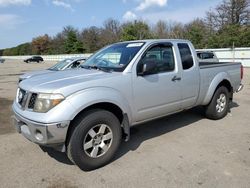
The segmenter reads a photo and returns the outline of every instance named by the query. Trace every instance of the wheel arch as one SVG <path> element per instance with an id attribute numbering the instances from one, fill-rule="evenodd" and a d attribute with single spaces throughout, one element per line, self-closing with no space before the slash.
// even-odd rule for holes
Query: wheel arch
<path id="1" fill-rule="evenodd" d="M 125 140 L 127 141 L 129 140 L 130 132 L 130 125 L 128 121 L 128 117 L 127 113 L 122 110 L 118 105 L 111 102 L 99 102 L 90 105 L 83 109 L 77 114 L 75 116 L 71 121 L 69 126 L 68 129 L 66 137 L 66 146 L 69 139 L 70 137 L 75 128 L 76 128 L 75 123 L 78 119 L 83 117 L 88 112 L 92 110 L 99 109 L 108 111 L 114 114 L 118 119 L 121 125 L 122 129 L 122 133 Z"/>
<path id="2" fill-rule="evenodd" d="M 217 75 L 216 76 L 212 81 L 209 87 L 206 95 L 202 103 L 202 105 L 208 105 L 211 100 L 214 94 L 219 87 L 223 86 L 227 88 L 229 92 L 230 96 L 230 100 L 232 100 L 233 96 L 233 89 L 231 84 L 230 79 L 227 73 L 223 72 L 224 73 L 221 73 Z"/>
<path id="3" fill-rule="evenodd" d="M 215 92 L 219 87 L 223 86 L 227 88 L 230 95 L 229 94 L 229 99 L 232 100 L 233 94 L 233 88 L 230 82 L 226 79 L 224 79 L 224 80 L 220 82 L 218 86 L 216 87 Z"/>

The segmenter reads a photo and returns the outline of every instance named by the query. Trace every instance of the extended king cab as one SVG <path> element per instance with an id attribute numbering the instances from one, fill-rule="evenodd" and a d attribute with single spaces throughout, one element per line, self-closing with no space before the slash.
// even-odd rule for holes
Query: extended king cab
<path id="1" fill-rule="evenodd" d="M 131 126 L 185 110 L 198 106 L 204 106 L 206 117 L 215 120 L 221 119 L 227 115 L 230 102 L 233 98 L 233 94 L 243 88 L 241 81 L 243 74 L 241 63 L 214 63 L 198 62 L 196 52 L 191 42 L 184 40 L 142 40 L 124 42 L 113 44 L 102 49 L 90 57 L 84 64 L 81 69 L 57 72 L 34 77 L 23 81 L 19 84 L 16 97 L 13 106 L 15 125 L 19 133 L 36 144 L 52 147 L 66 153 L 71 160 L 83 170 L 91 170 L 102 166 L 108 163 L 117 151 L 122 138 L 129 140 Z"/>

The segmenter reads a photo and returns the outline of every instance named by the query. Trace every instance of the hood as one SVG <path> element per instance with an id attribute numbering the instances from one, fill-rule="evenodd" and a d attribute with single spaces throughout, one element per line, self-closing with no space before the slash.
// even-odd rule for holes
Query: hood
<path id="1" fill-rule="evenodd" d="M 22 80 L 33 77 L 34 76 L 36 76 L 49 73 L 53 72 L 55 71 L 47 70 L 40 70 L 38 71 L 34 71 L 28 72 L 20 76 L 19 78 Z"/>
<path id="2" fill-rule="evenodd" d="M 103 84 L 105 80 L 113 78 L 122 74 L 123 73 L 119 73 L 115 72 L 109 73 L 97 70 L 78 69 L 76 70 L 57 71 L 52 74 L 51 73 L 35 76 L 21 82 L 19 86 L 23 89 L 33 92 L 50 93 L 61 93 L 65 96 L 67 96 L 77 91 L 82 90 L 86 88 L 97 86 L 103 86 Z"/>

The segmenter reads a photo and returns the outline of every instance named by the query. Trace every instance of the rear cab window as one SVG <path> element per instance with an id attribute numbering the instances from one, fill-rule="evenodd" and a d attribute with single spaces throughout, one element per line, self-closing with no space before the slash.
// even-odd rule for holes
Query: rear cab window
<path id="1" fill-rule="evenodd" d="M 193 67 L 194 65 L 194 61 L 192 55 L 191 50 L 188 44 L 186 43 L 178 43 L 178 48 L 179 50 L 182 63 L 183 70 L 187 70 Z"/>
<path id="2" fill-rule="evenodd" d="M 198 52 L 197 55 L 200 59 L 213 59 L 214 58 L 214 54 L 211 52 Z"/>

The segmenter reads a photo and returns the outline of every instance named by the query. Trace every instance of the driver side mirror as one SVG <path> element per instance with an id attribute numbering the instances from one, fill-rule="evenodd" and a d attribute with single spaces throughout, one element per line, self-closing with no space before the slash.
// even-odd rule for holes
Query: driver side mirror
<path id="1" fill-rule="evenodd" d="M 137 72 L 138 76 L 142 76 L 154 74 L 158 71 L 156 71 L 157 67 L 157 63 L 154 61 L 147 60 L 149 61 L 141 62 L 141 63 L 138 68 L 139 68 Z"/>

